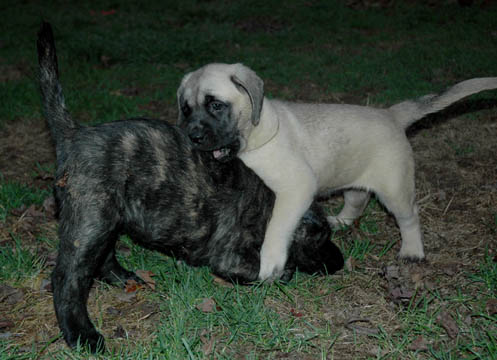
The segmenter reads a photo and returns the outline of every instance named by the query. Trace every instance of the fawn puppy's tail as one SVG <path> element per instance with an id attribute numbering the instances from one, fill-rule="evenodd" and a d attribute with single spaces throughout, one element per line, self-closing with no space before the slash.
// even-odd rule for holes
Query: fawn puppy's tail
<path id="1" fill-rule="evenodd" d="M 451 87 L 439 94 L 433 94 L 427 95 L 415 100 L 404 101 L 389 108 L 393 113 L 396 120 L 406 128 L 418 120 L 429 114 L 437 112 L 447 107 L 453 103 L 465 97 L 486 90 L 497 89 L 497 77 L 488 77 L 486 78 L 476 78 L 467 80 L 459 83 Z"/>

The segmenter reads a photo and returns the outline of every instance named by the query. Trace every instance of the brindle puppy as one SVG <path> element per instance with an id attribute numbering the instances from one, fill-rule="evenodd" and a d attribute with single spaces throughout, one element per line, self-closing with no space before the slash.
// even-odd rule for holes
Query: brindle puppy
<path id="1" fill-rule="evenodd" d="M 56 148 L 57 162 L 55 192 L 59 208 L 59 252 L 52 278 L 56 316 L 66 342 L 73 348 L 78 341 L 89 346 L 92 351 L 104 348 L 104 341 L 89 319 L 86 304 L 92 281 L 96 278 L 112 283 L 124 283 L 129 279 L 139 280 L 135 274 L 123 268 L 115 258 L 115 246 L 120 234 L 127 234 L 136 242 L 146 248 L 172 255 L 192 265 L 208 265 L 217 274 L 225 278 L 246 282 L 255 281 L 259 272 L 260 252 L 266 227 L 272 211 L 275 196 L 252 171 L 238 159 L 225 163 L 217 162 L 209 153 L 193 150 L 189 139 L 176 128 L 158 120 L 134 119 L 114 122 L 91 127 L 82 126 L 72 119 L 66 109 L 58 74 L 55 46 L 50 25 L 44 23 L 38 35 L 38 52 L 40 68 L 40 82 L 45 115 Z M 296 232 L 282 280 L 289 280 L 296 268 L 311 273 L 332 273 L 344 266 L 340 250 L 330 240 L 330 230 L 320 207 L 314 204 L 304 217 Z"/>

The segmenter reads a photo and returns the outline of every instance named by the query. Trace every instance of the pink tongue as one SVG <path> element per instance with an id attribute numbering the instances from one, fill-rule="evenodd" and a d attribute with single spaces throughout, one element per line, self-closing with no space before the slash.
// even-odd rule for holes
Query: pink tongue
<path id="1" fill-rule="evenodd" d="M 216 159 L 220 158 L 223 154 L 223 150 L 214 150 L 213 153 L 214 158 Z"/>

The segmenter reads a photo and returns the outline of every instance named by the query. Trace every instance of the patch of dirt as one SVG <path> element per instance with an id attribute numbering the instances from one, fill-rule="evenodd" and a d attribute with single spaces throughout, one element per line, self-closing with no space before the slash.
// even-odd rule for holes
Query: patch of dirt
<path id="1" fill-rule="evenodd" d="M 432 260 L 457 259 L 462 263 L 473 262 L 476 254 L 483 255 L 486 247 L 495 252 L 497 227 L 494 220 L 497 215 L 497 110 L 491 110 L 478 113 L 471 117 L 460 117 L 435 125 L 430 129 L 423 130 L 411 138 L 417 167 L 417 190 L 422 223 L 424 228 L 427 248 Z"/>
<path id="2" fill-rule="evenodd" d="M 31 352 L 33 347 L 39 351 L 43 349 L 45 345 L 50 344 L 50 349 L 54 351 L 67 346 L 59 334 L 59 330 L 53 309 L 53 301 L 51 289 L 41 286 L 49 280 L 49 272 L 44 272 L 37 277 L 28 282 L 21 287 L 14 288 L 5 299 L 0 299 L 0 313 L 5 314 L 0 320 L 4 325 L 1 331 L 6 339 L 15 340 L 16 345 L 20 347 L 20 352 L 26 351 Z M 119 348 L 123 338 L 138 339 L 144 340 L 144 334 L 152 334 L 157 324 L 160 312 L 158 304 L 146 300 L 142 289 L 131 296 L 124 296 L 124 289 L 97 284 L 91 289 L 88 304 L 88 310 L 92 319 L 101 319 L 102 323 L 107 325 L 101 327 L 108 349 Z M 17 293 L 21 295 L 10 301 Z"/>
<path id="3" fill-rule="evenodd" d="M 0 131 L 0 173 L 6 181 L 13 181 L 42 188 L 49 188 L 53 180 L 51 170 L 55 161 L 55 153 L 48 129 L 44 120 L 40 119 L 32 120 L 20 120 L 16 122 L 8 122 Z"/>
<path id="4" fill-rule="evenodd" d="M 0 82 L 15 81 L 20 79 L 23 77 L 23 73 L 19 68 L 18 66 L 5 64 L 0 64 Z"/>

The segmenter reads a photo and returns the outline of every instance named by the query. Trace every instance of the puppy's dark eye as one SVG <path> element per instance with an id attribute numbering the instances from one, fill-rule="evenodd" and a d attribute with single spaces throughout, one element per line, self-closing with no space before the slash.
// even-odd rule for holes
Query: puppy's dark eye
<path id="1" fill-rule="evenodd" d="M 224 109 L 225 105 L 225 104 L 219 101 L 213 101 L 209 103 L 209 107 L 211 111 L 220 111 Z"/>
<path id="2" fill-rule="evenodd" d="M 191 110 L 192 111 L 190 106 L 189 106 L 187 102 L 186 102 L 181 106 L 181 110 L 184 116 L 187 117 L 191 114 Z"/>
<path id="3" fill-rule="evenodd" d="M 212 110 L 217 111 L 224 109 L 224 104 L 222 102 L 218 101 L 214 101 L 210 103 L 210 106 Z"/>

